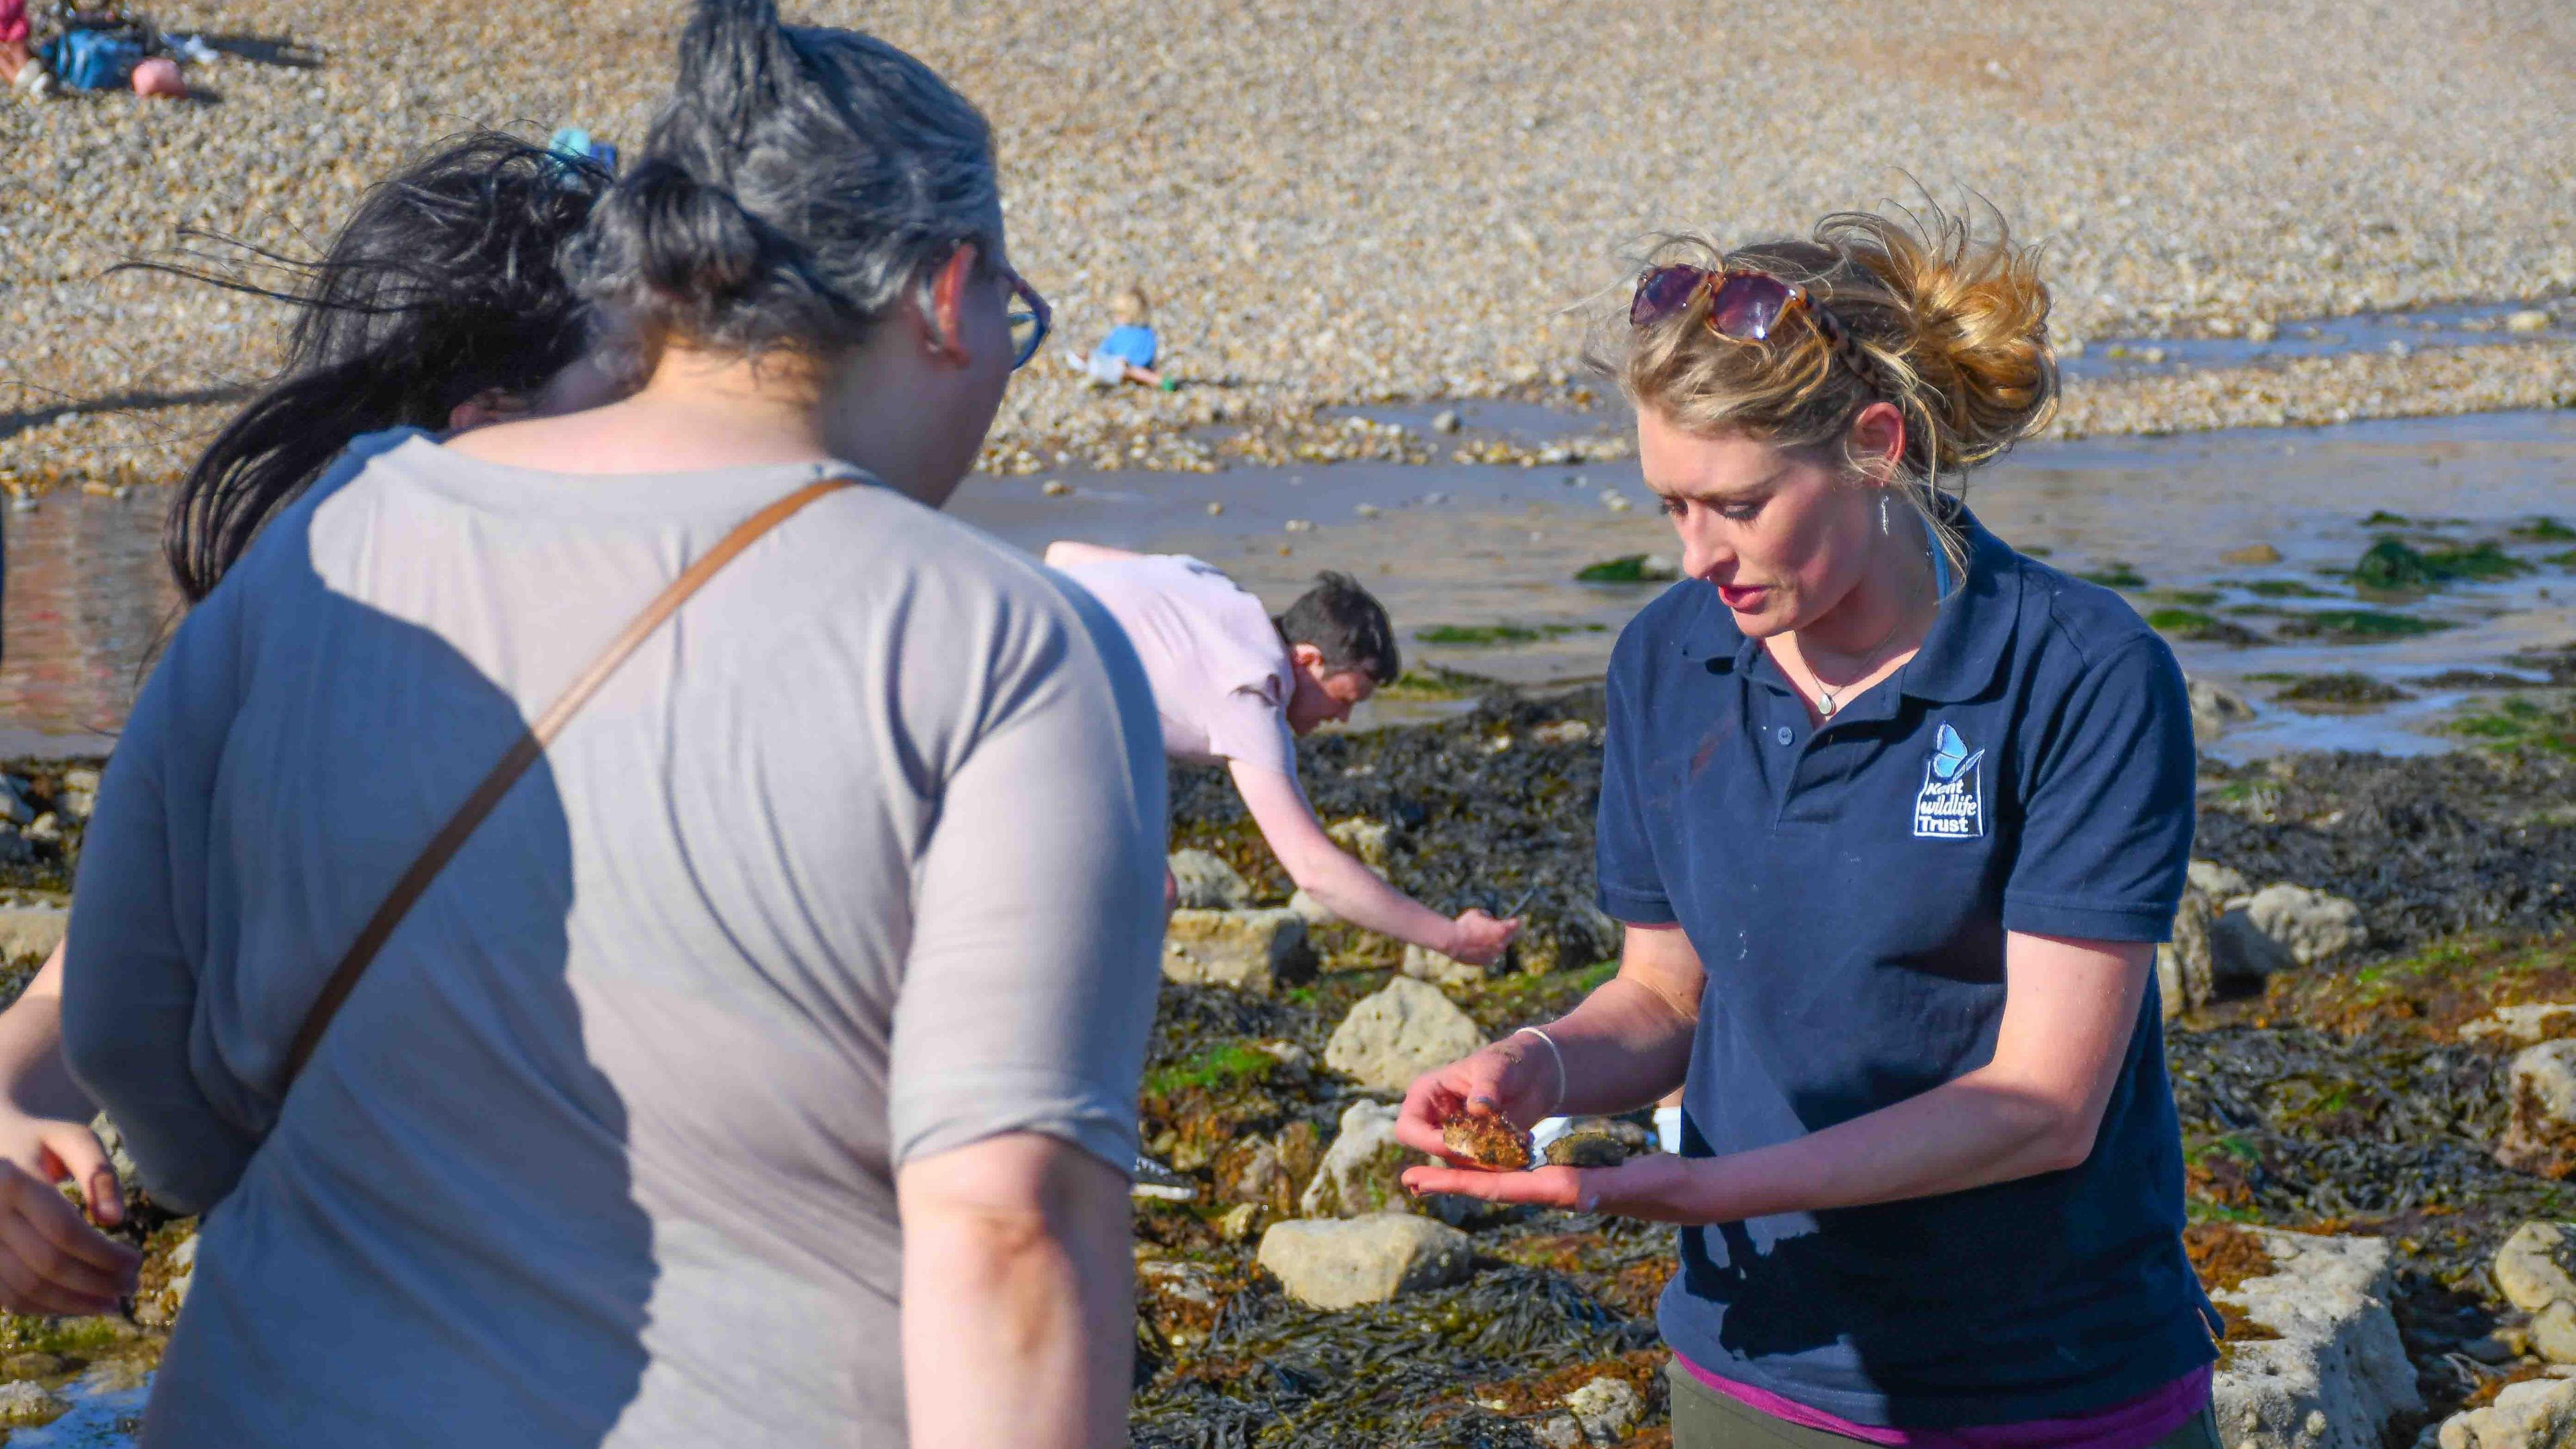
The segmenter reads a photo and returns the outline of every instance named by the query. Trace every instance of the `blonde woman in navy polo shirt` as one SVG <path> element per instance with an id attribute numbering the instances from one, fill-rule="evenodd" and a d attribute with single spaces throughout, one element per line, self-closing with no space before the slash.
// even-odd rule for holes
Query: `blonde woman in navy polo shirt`
<path id="1" fill-rule="evenodd" d="M 1864 213 L 1829 216 L 1810 237 L 1724 252 L 1687 236 L 1661 246 L 1603 357 L 1637 407 L 1643 473 L 1680 535 L 1687 575 L 1624 630 L 1612 659 L 1598 844 L 1601 905 L 1627 925 L 1620 973 L 1573 1011 L 1417 1080 L 1399 1126 L 1406 1142 L 1439 1155 L 1441 1121 L 1459 1111 L 1538 1119 L 1637 1108 L 1683 1084 L 1685 1150 L 1599 1170 L 1413 1168 L 1407 1186 L 1681 1223 L 1681 1266 L 1662 1299 L 1678 1445 L 1936 1445 L 1951 1449 L 2213 1449 L 2210 1312 L 2180 1245 L 2182 1167 L 2150 966 L 2184 885 L 2195 763 L 2184 683 L 2170 652 L 2121 599 L 2015 552 L 1958 503 L 1960 476 L 2043 425 L 2057 393 L 2033 255 L 1930 208 L 1901 222 Z"/>

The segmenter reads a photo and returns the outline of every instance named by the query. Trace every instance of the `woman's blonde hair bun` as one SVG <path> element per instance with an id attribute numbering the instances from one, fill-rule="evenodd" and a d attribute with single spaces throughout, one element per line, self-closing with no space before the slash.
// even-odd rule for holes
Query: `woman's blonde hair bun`
<path id="1" fill-rule="evenodd" d="M 1658 235 L 1640 260 L 1645 268 L 1681 263 L 1709 270 L 1757 270 L 1803 286 L 1840 326 L 1846 342 L 1838 351 L 1819 329 L 1790 321 L 1759 346 L 1714 337 L 1704 325 L 1710 298 L 1704 290 L 1689 306 L 1643 327 L 1630 327 L 1624 303 L 1601 314 L 1591 350 L 1594 363 L 1619 381 L 1632 403 L 1689 432 L 1743 432 L 1790 448 L 1838 444 L 1856 413 L 1875 400 L 1893 402 L 1906 418 L 1905 478 L 1936 517 L 1943 478 L 1991 459 L 2047 425 L 2056 407 L 2059 373 L 2046 328 L 2051 296 L 2039 276 L 2037 248 L 2014 245 L 1999 213 L 1955 214 L 1928 200 L 1892 214 L 1849 210 L 1824 217 L 1808 238 L 1772 241 L 1726 250 L 1697 233 Z"/>
<path id="2" fill-rule="evenodd" d="M 1968 219 L 1928 204 L 1899 221 L 1873 212 L 1843 212 L 1826 217 L 1814 231 L 1817 243 L 1833 248 L 1878 277 L 1896 303 L 1907 333 L 1894 349 L 1920 384 L 1915 397 L 1935 417 L 1940 465 L 1963 469 L 1991 458 L 2044 426 L 2054 413 L 2058 392 L 2057 363 L 2048 339 L 2049 291 L 2039 276 L 2037 247 L 2014 247 L 2000 216 L 1989 209 L 1993 235 L 1981 237 Z"/>

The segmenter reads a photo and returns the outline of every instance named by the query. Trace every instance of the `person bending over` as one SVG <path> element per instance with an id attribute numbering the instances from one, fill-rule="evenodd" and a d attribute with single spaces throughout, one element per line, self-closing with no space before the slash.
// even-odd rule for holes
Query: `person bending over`
<path id="1" fill-rule="evenodd" d="M 1451 919 L 1415 901 L 1338 847 L 1325 832 L 1297 781 L 1295 741 L 1328 721 L 1339 721 L 1399 672 L 1399 656 L 1387 615 L 1377 600 L 1348 575 L 1328 571 L 1276 621 L 1253 596 L 1214 567 L 1190 556 L 1143 554 L 1061 539 L 1047 546 L 1045 561 L 1084 586 L 1123 627 L 1146 665 L 1169 754 L 1175 760 L 1224 763 L 1258 828 L 1295 884 L 1341 920 L 1480 966 L 1497 961 L 1520 927 L 1475 908 Z M 1167 901 L 1176 888 L 1167 876 Z"/>

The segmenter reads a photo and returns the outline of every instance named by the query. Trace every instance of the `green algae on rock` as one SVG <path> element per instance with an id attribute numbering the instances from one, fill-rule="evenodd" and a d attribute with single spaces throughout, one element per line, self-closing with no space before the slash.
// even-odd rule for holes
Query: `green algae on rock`
<path id="1" fill-rule="evenodd" d="M 2362 587 L 2386 591 L 2407 591 L 2438 587 L 2456 582 L 2497 580 L 2528 572 L 2532 565 L 2503 551 L 2491 540 L 2467 547 L 2445 546 L 2422 551 L 2394 535 L 2383 535 L 2366 550 L 2351 571 L 2351 579 Z"/>
<path id="2" fill-rule="evenodd" d="M 2144 616 L 2150 627 L 2167 636 L 2185 641 L 2214 643 L 2235 647 L 2247 647 L 2261 642 L 2261 636 L 2241 625 L 2190 608 L 2159 608 Z"/>
<path id="3" fill-rule="evenodd" d="M 2459 627 L 2454 621 L 2416 615 L 2407 615 L 2372 609 L 2326 609 L 2301 611 L 2288 616 L 2278 629 L 2284 637 L 2322 640 L 2335 643 L 2372 643 L 2418 636 Z"/>

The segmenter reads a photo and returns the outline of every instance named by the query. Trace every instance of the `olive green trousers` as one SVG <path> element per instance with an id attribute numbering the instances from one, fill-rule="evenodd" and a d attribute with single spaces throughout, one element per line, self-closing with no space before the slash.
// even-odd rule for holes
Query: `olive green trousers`
<path id="1" fill-rule="evenodd" d="M 1851 1449 L 1865 1442 L 1828 1431 L 1785 1422 L 1711 1389 L 1676 1362 L 1667 1366 L 1674 1449 Z M 2151 1449 L 2221 1449 L 2213 1412 L 2206 1404 L 2196 1415 L 2154 1445 Z"/>

